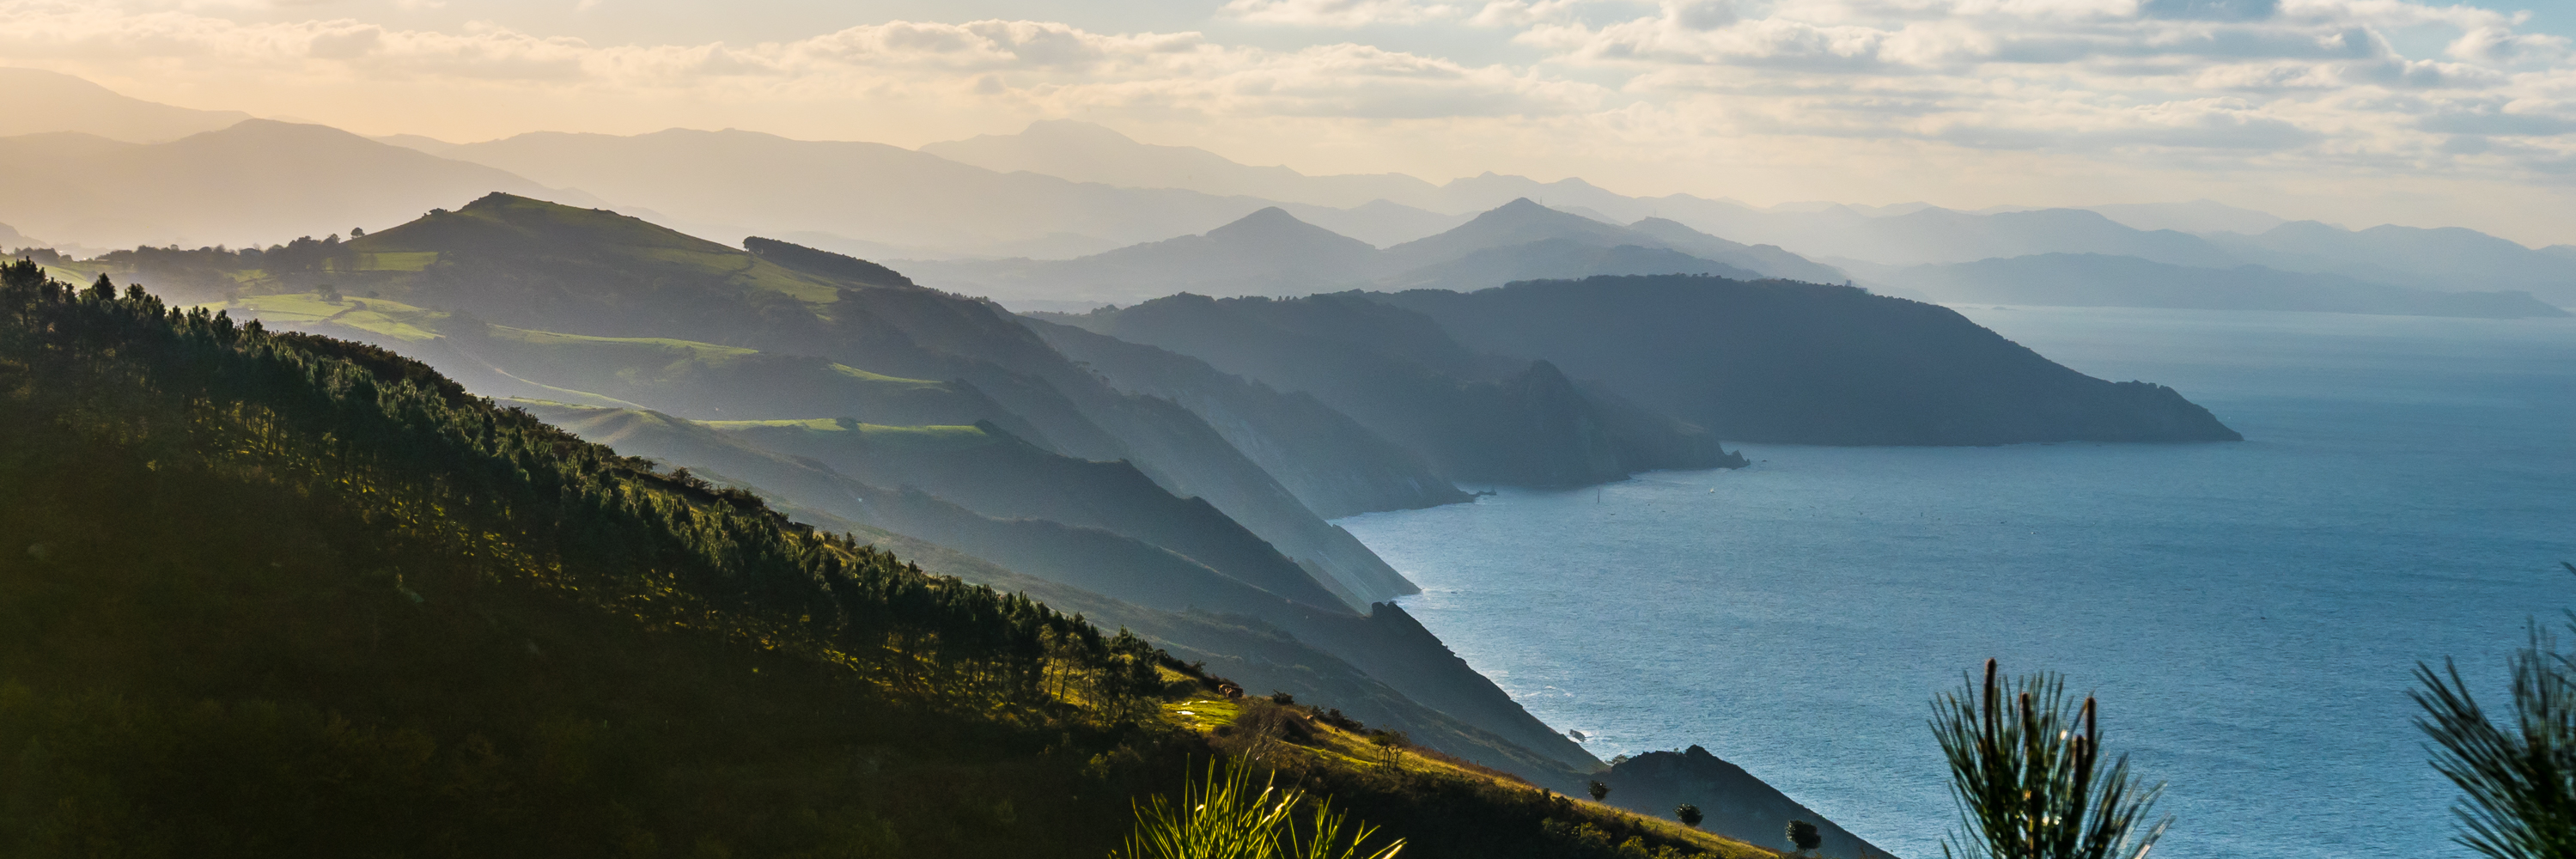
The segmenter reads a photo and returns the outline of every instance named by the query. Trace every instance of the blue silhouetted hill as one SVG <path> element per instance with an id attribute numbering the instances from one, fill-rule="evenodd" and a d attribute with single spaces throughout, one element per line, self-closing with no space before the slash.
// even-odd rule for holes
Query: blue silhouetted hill
<path id="1" fill-rule="evenodd" d="M 1463 347 L 1426 316 L 1347 293 L 1282 300 L 1263 298 L 1215 299 L 1187 294 L 1079 315 L 1040 315 L 1043 319 L 1201 359 L 1219 370 L 1314 398 L 1416 453 L 1451 480 L 1541 486 L 1572 486 L 1619 479 L 1634 471 L 1671 468 L 1707 468 L 1742 464 L 1704 430 L 1618 401 L 1617 396 L 1583 388 L 1546 360 L 1500 358 Z"/>
<path id="2" fill-rule="evenodd" d="M 2144 382 L 2108 382 L 2067 368 L 1937 305 L 1883 296 L 1844 286 L 1692 276 L 1637 276 L 1527 282 L 1467 293 L 1421 290 L 1366 298 L 1425 315 L 1463 346 L 1484 352 L 1546 361 L 1652 409 L 1669 413 L 1729 440 L 1838 445 L 1976 445 L 2064 441 L 2167 442 L 2241 440 L 2241 436 L 2170 387 Z"/>
<path id="3" fill-rule="evenodd" d="M 1823 840 L 1816 855 L 1840 857 L 1894 856 L 1855 836 L 1733 764 L 1694 744 L 1683 751 L 1652 751 L 1617 761 L 1601 780 L 1612 788 L 1607 803 L 1649 814 L 1669 814 L 1678 804 L 1697 805 L 1706 817 L 1702 825 L 1713 831 L 1744 833 L 1757 844 L 1785 845 L 1782 835 L 1791 819 L 1818 824 Z"/>

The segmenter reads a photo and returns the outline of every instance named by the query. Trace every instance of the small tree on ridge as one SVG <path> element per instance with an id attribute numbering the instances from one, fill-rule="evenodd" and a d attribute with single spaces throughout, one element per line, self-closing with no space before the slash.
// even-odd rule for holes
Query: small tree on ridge
<path id="1" fill-rule="evenodd" d="M 1790 820 L 1786 827 L 1786 837 L 1797 851 L 1802 852 L 1814 850 L 1821 844 L 1821 835 L 1817 825 L 1803 820 Z"/>

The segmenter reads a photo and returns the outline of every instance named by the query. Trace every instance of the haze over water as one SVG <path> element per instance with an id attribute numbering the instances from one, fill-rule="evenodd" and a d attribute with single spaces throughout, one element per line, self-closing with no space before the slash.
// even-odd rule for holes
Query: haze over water
<path id="1" fill-rule="evenodd" d="M 2532 616 L 2554 623 L 2576 600 L 2576 581 L 2557 562 L 2576 559 L 2576 322 L 2073 308 L 1961 309 L 1976 321 L 2089 375 L 2172 384 L 2248 437 L 2244 444 L 2072 445 L 1929 449 L 1747 445 L 1748 470 L 1650 474 L 1594 492 L 1505 491 L 1470 505 L 1355 517 L 1341 522 L 1426 591 L 1402 604 L 1549 725 L 1585 731 L 1599 757 L 1700 743 L 1880 846 L 1917 859 L 1939 855 L 1938 838 L 1957 821 L 1926 722 L 1929 698 L 1991 655 L 2009 671 L 2049 668 L 2102 697 L 2107 741 L 2148 777 L 2172 783 L 2163 808 L 2179 818 L 2159 857 L 2468 856 L 2450 841 L 2452 788 L 2429 769 L 2406 693 L 2415 662 L 2457 656 L 2491 703 L 2503 701 L 2502 662 Z"/>

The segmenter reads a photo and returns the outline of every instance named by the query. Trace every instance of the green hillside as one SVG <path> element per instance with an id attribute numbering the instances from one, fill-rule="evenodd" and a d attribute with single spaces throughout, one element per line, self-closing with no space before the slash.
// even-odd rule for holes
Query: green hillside
<path id="1" fill-rule="evenodd" d="M 209 309 L 259 318 L 267 324 L 373 342 L 429 361 L 479 393 L 621 407 L 650 402 L 659 410 L 695 418 L 855 415 L 894 425 L 961 424 L 990 421 L 1042 438 L 1035 428 L 969 385 L 889 376 L 815 357 L 767 354 L 752 348 L 661 337 L 616 337 L 568 334 L 503 326 L 381 298 L 330 297 L 319 292 L 251 296 L 205 305 Z"/>
<path id="2" fill-rule="evenodd" d="M 365 345 L 270 331 L 203 311 L 175 312 L 139 290 L 70 290 L 19 264 L 0 286 L 0 547 L 0 734 L 0 853 L 15 856 L 1103 856 L 1125 831 L 1132 797 L 1174 790 L 1188 756 L 1232 750 L 1240 716 L 1273 704 L 1225 704 L 1161 653 L 1025 598 L 926 574 L 876 547 L 794 523 L 750 494 L 655 468 L 469 394 L 423 365 Z M 1350 729 L 1302 706 L 1277 717 L 1329 728 L 1285 737 L 1271 760 L 1434 857 L 1760 855 L 1756 851 L 1415 754 L 1364 767 Z"/>
<path id="3" fill-rule="evenodd" d="M 244 274 L 242 296 L 214 308 L 250 312 L 279 301 L 296 329 L 368 342 L 425 361 L 479 394 L 652 411 L 697 420 L 801 420 L 845 416 L 884 425 L 968 425 L 988 421 L 1041 450 L 1099 462 L 1126 461 L 1165 494 L 1200 498 L 1256 540 L 1232 539 L 1237 559 L 1275 553 L 1297 569 L 1270 562 L 1255 578 L 1295 593 L 1322 587 L 1352 613 L 1413 588 L 1347 532 L 1329 525 L 1200 417 L 1169 401 L 1119 392 L 990 304 L 915 287 L 838 279 L 856 260 L 760 242 L 806 277 L 837 284 L 833 302 L 807 303 L 674 267 L 632 249 L 667 245 L 710 254 L 713 246 L 638 220 L 499 195 L 347 242 L 318 242 L 251 253 L 181 252 L 193 264 L 294 262 L 298 271 L 339 271 L 336 259 L 397 252 L 412 271 L 361 272 L 374 280 L 337 279 L 339 302 L 367 310 L 338 317 L 316 277 Z M 1598 765 L 1578 746 L 1534 718 L 1407 619 L 1371 635 L 1341 638 L 1366 670 L 1428 705 L 1569 767 Z M 914 527 L 940 526 L 942 541 L 969 540 L 1032 575 L 1112 572 L 1096 559 L 1113 549 L 1129 560 L 1117 580 L 1143 582 L 1142 569 L 1190 573 L 1195 561 L 1129 538 L 1126 529 L 1169 525 L 1126 515 L 1117 533 L 1029 524 L 1000 528 L 950 508 L 954 499 L 896 495 Z M 342 323 L 375 324 L 378 309 L 437 337 L 423 341 Z M 728 251 L 743 271 L 767 271 L 744 252 Z M 139 250 L 118 259 L 170 257 Z M 1249 542 L 1268 542 L 1269 552 L 1248 551 Z"/>
<path id="4" fill-rule="evenodd" d="M 184 251 L 139 249 L 64 268 L 85 277 L 99 271 L 187 287 L 188 294 L 234 299 L 307 293 L 387 300 L 452 314 L 454 343 L 372 341 L 427 360 L 482 393 L 609 405 L 631 404 L 696 418 L 765 419 L 855 415 L 871 422 L 906 425 L 996 423 L 1034 444 L 1084 460 L 1128 460 L 1176 495 L 1201 497 L 1290 556 L 1331 579 L 1325 586 L 1351 595 L 1352 609 L 1414 589 L 1365 547 L 1318 517 L 1275 479 L 1186 409 L 1116 391 L 987 302 L 911 286 L 863 261 L 774 241 L 747 242 L 763 253 L 734 249 L 611 212 L 494 194 L 362 237 L 299 241 L 265 249 Z M 592 378 L 563 380 L 553 356 L 505 354 L 507 344 L 469 344 L 477 321 L 488 327 L 632 340 L 665 339 L 759 350 L 737 367 L 663 375 L 646 366 L 609 375 L 635 383 L 625 390 Z M 834 364 L 897 378 L 940 381 L 996 404 L 975 414 L 889 414 L 803 402 L 805 386 Z"/>
<path id="5" fill-rule="evenodd" d="M 845 475 L 884 487 L 917 487 L 988 516 L 1010 519 L 1040 519 L 1119 532 L 1165 548 L 1267 591 L 1325 610 L 1343 611 L 1343 602 L 1290 559 L 1201 499 L 1174 497 L 1129 463 L 1082 461 L 1037 448 L 996 427 L 888 427 L 854 422 L 847 425 L 732 423 L 714 425 L 763 449 L 814 459 Z"/>
<path id="6" fill-rule="evenodd" d="M 774 242 L 747 242 L 758 254 L 698 240 L 634 218 L 494 194 L 356 239 L 301 241 L 255 251 L 131 251 L 96 261 L 97 265 L 191 267 L 224 272 L 237 316 L 277 301 L 281 326 L 369 343 L 425 362 L 475 393 L 654 412 L 697 420 L 804 420 L 846 417 L 880 425 L 995 425 L 1039 450 L 1090 463 L 1124 463 L 1172 500 L 1202 499 L 1236 529 L 1177 528 L 1156 518 L 1062 504 L 1041 510 L 988 503 L 1016 498 L 998 481 L 973 505 L 935 490 L 873 494 L 905 522 L 853 518 L 976 553 L 1015 570 L 1131 598 L 1105 581 L 1144 591 L 1184 581 L 1204 589 L 1165 594 L 1239 612 L 1246 588 L 1265 598 L 1320 589 L 1342 605 L 1311 627 L 1287 627 L 1417 702 L 1521 748 L 1492 757 L 1553 762 L 1523 774 L 1542 779 L 1599 765 L 1582 747 L 1531 715 L 1400 611 L 1373 607 L 1415 588 L 1355 538 L 1327 522 L 1205 418 L 1174 401 L 1120 391 L 991 303 L 899 283 L 849 258 Z M 1395 456 L 1358 456 L 1340 466 L 1381 487 L 1428 476 Z M 1010 518 L 1041 513 L 1075 520 Z"/>

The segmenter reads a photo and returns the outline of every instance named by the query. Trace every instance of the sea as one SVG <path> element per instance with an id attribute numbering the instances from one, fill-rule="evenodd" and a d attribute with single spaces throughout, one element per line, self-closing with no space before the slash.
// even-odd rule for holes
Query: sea
<path id="1" fill-rule="evenodd" d="M 2576 319 L 2484 320 L 2304 313 L 1971 306 L 1960 313 L 2044 355 L 2096 377 L 2170 384 L 2247 437 L 2241 444 L 2067 444 L 1945 448 L 1746 445 L 1747 469 L 1640 474 L 1624 482 L 1569 492 L 1501 488 L 1471 504 L 1357 516 L 1339 522 L 1424 589 L 1400 604 L 1551 727 L 1581 731 L 1598 758 L 1700 744 L 1880 847 L 1910 858 L 1934 857 L 1959 820 L 1928 722 L 1931 700 L 1994 657 L 2008 673 L 2051 671 L 2099 701 L 2106 748 L 2167 789 L 2159 806 L 2175 820 L 2156 857 L 2465 857 L 2449 810 L 2458 793 L 2433 770 L 2408 692 L 2417 666 L 2455 662 L 2490 706 L 2505 702 L 2505 660 L 2535 622 L 2566 639 L 2576 580 L 2559 562 L 2576 560 Z"/>

